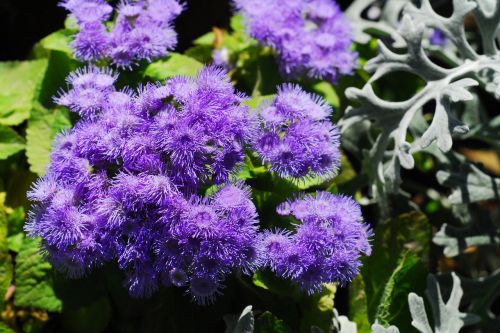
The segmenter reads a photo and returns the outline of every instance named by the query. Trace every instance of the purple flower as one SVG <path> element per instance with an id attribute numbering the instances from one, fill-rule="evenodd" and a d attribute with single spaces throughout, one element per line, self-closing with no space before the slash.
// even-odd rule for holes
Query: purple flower
<path id="1" fill-rule="evenodd" d="M 110 31 L 106 30 L 107 21 L 111 16 L 113 8 L 103 0 L 65 0 L 60 5 L 66 9 L 75 17 L 80 27 L 80 31 L 76 35 L 71 45 L 77 58 L 84 61 L 96 61 L 102 58 L 109 58 L 117 67 L 129 68 L 140 60 L 146 60 L 150 62 L 155 59 L 167 55 L 169 51 L 173 49 L 177 43 L 177 36 L 171 25 L 173 20 L 181 13 L 184 8 L 177 0 L 147 0 L 131 1 L 125 0 L 120 2 L 116 9 L 116 20 Z"/>
<path id="2" fill-rule="evenodd" d="M 447 37 L 446 36 L 440 29 L 434 28 L 429 40 L 432 45 L 443 46 L 446 44 Z"/>
<path id="3" fill-rule="evenodd" d="M 350 74 L 355 65 L 357 54 L 350 51 L 352 40 L 352 33 L 350 24 L 334 1 L 330 0 L 307 0 L 303 1 L 287 0 L 272 0 L 263 2 L 259 0 L 233 0 L 243 15 L 249 34 L 263 44 L 272 47 L 278 54 L 282 71 L 286 75 L 296 77 L 303 76 L 335 82 L 340 75 Z"/>
<path id="4" fill-rule="evenodd" d="M 148 84 L 134 91 L 129 88 L 117 91 L 114 85 L 118 77 L 113 71 L 91 66 L 72 73 L 67 79 L 69 89 L 54 100 L 82 117 L 70 131 L 60 134 L 55 141 L 47 174 L 33 185 L 28 197 L 36 203 L 26 228 L 30 235 L 41 237 L 49 259 L 56 268 L 72 277 L 81 276 L 108 261 L 116 261 L 125 274 L 125 284 L 131 295 L 138 297 L 149 296 L 158 289 L 159 283 L 186 288 L 197 302 L 204 304 L 211 302 L 222 288 L 225 277 L 235 270 L 251 274 L 260 263 L 257 247 L 257 212 L 250 198 L 250 190 L 242 184 L 232 182 L 233 175 L 244 158 L 244 150 L 255 134 L 255 120 L 243 103 L 244 97 L 235 91 L 224 71 L 214 67 L 203 68 L 196 77 L 177 77 L 164 84 Z M 210 197 L 198 196 L 199 188 L 207 185 L 217 185 Z"/>
<path id="5" fill-rule="evenodd" d="M 282 177 L 302 178 L 316 175 L 326 179 L 335 176 L 340 161 L 339 144 L 339 133 L 336 127 L 329 122 L 328 118 L 332 111 L 325 101 L 319 97 L 305 92 L 300 87 L 292 85 L 285 85 L 279 87 L 277 96 L 267 105 L 263 107 L 260 114 L 262 122 L 262 126 L 254 147 L 263 160 L 271 165 L 271 171 L 275 172 Z"/>
<path id="6" fill-rule="evenodd" d="M 279 230 L 272 232 L 268 231 L 263 233 L 260 240 L 260 247 L 264 257 L 264 263 L 281 277 L 291 279 L 303 289 L 311 293 L 320 289 L 322 283 L 337 282 L 341 284 L 347 283 L 358 274 L 361 255 L 371 255 L 369 240 L 372 234 L 370 228 L 363 221 L 359 205 L 352 198 L 334 195 L 327 192 L 317 192 L 315 196 L 307 195 L 279 205 L 277 211 L 281 214 L 294 216 L 300 223 L 295 226 L 295 233 Z"/>
<path id="7" fill-rule="evenodd" d="M 114 84 L 118 76 L 112 70 L 89 66 L 71 73 L 66 80 L 70 88 L 67 92 L 60 92 L 59 96 L 54 99 L 55 103 L 68 107 L 73 112 L 79 113 L 81 117 L 90 119 L 96 117 L 108 104 L 108 96 L 115 92 Z"/>

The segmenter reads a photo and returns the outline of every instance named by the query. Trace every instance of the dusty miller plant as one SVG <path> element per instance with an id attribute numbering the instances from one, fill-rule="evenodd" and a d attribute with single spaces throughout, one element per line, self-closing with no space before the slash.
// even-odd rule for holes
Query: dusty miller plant
<path id="1" fill-rule="evenodd" d="M 458 0 L 453 1 L 454 11 L 450 17 L 443 17 L 433 10 L 428 0 L 424 0 L 418 8 L 409 2 L 403 9 L 403 18 L 398 24 L 397 34 L 405 43 L 404 52 L 396 51 L 384 42 L 379 40 L 379 54 L 365 64 L 365 70 L 373 74 L 362 89 L 352 88 L 347 89 L 346 94 L 355 106 L 348 108 L 341 122 L 343 133 L 363 123 L 378 130 L 371 149 L 365 153 L 363 171 L 371 180 L 374 197 L 382 197 L 399 191 L 402 180 L 400 174 L 401 168 L 412 169 L 415 164 L 413 154 L 434 145 L 442 152 L 448 152 L 452 146 L 452 137 L 456 135 L 465 135 L 471 130 L 469 126 L 458 119 L 454 111 L 456 103 L 470 101 L 476 98 L 470 88 L 480 85 L 497 98 L 500 94 L 500 54 L 496 43 L 497 37 L 496 33 L 500 24 L 500 3 L 489 0 L 464 1 Z M 425 86 L 408 99 L 403 101 L 388 101 L 376 95 L 373 88 L 373 83 L 388 74 L 402 71 L 417 75 L 426 82 Z M 446 66 L 438 64 L 431 59 L 427 41 L 428 31 L 433 28 L 441 30 L 449 41 L 448 45 L 440 53 L 438 58 L 442 61 L 446 61 Z M 466 38 L 464 20 L 468 14 L 473 15 L 479 29 L 483 53 L 479 52 Z M 435 103 L 434 116 L 421 132 L 422 108 L 429 103 Z M 386 23 L 381 26 L 391 35 L 393 24 Z"/>

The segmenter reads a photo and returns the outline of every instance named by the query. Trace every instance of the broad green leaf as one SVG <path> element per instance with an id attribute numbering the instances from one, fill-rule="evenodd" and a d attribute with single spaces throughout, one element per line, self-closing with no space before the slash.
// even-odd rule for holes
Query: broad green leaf
<path id="1" fill-rule="evenodd" d="M 72 333 L 96 333 L 105 331 L 111 318 L 111 305 L 108 298 L 103 297 L 98 300 L 84 307 L 81 307 L 75 310 L 65 311 L 62 316 L 62 324 L 66 331 Z"/>
<path id="2" fill-rule="evenodd" d="M 42 80 L 48 64 L 46 59 L 17 62 L 4 62 L 0 63 L 0 125 L 18 125 L 28 118 L 34 102 L 38 97 Z"/>
<path id="3" fill-rule="evenodd" d="M 245 25 L 243 21 L 244 20 L 242 16 L 240 15 L 235 15 L 231 17 L 230 22 L 230 26 L 233 31 L 238 32 L 244 32 L 245 28 Z"/>
<path id="4" fill-rule="evenodd" d="M 44 259 L 40 253 L 38 239 L 26 239 L 16 258 L 16 267 L 15 271 L 16 277 L 16 291 L 14 299 L 16 306 L 34 308 L 54 312 L 60 312 L 62 308 L 62 302 L 56 295 L 53 288 L 53 271 L 51 265 Z"/>
<path id="5" fill-rule="evenodd" d="M 37 56 L 48 60 L 48 66 L 42 83 L 39 100 L 41 104 L 48 106 L 52 105 L 54 96 L 58 94 L 59 90 L 67 85 L 65 80 L 69 73 L 81 66 L 81 63 L 73 59 L 71 55 L 65 52 L 57 50 L 46 50 L 40 47 L 41 52 Z M 35 48 L 35 54 L 37 54 L 37 48 Z"/>
<path id="6" fill-rule="evenodd" d="M 7 210 L 8 230 L 8 234 L 9 236 L 14 235 L 18 233 L 23 233 L 23 227 L 25 219 L 25 212 L 24 207 L 17 207 L 14 209 L 10 208 Z"/>
<path id="7" fill-rule="evenodd" d="M 184 55 L 185 55 L 201 63 L 211 63 L 212 61 L 212 46 L 210 45 L 196 45 L 184 51 Z"/>
<path id="8" fill-rule="evenodd" d="M 64 22 L 64 26 L 66 30 L 68 30 L 72 32 L 74 32 L 78 31 L 79 27 L 78 23 L 76 18 L 72 16 L 67 16 L 67 17 Z"/>
<path id="9" fill-rule="evenodd" d="M 71 57 L 73 52 L 69 45 L 72 40 L 72 35 L 75 33 L 67 29 L 63 29 L 55 32 L 42 39 L 37 46 L 42 48 L 47 51 L 59 51 L 67 54 Z"/>
<path id="10" fill-rule="evenodd" d="M 11 251 L 15 252 L 19 252 L 22 247 L 25 237 L 24 233 L 20 232 L 7 238 L 8 249 Z"/>
<path id="11" fill-rule="evenodd" d="M 5 212 L 2 198 L 0 198 L 0 312 L 3 311 L 4 301 L 4 296 L 11 283 L 12 279 L 13 270 L 11 257 L 8 252 L 7 239 L 7 217 Z"/>
<path id="12" fill-rule="evenodd" d="M 23 243 L 25 236 L 23 229 L 25 218 L 25 214 L 24 207 L 18 207 L 14 209 L 9 209 L 7 216 L 8 237 L 7 240 L 8 248 L 9 250 L 18 253 Z"/>
<path id="13" fill-rule="evenodd" d="M 38 103 L 32 111 L 26 131 L 26 137 L 27 141 L 26 146 L 26 153 L 31 171 L 41 176 L 46 172 L 46 167 L 49 162 L 52 142 L 55 136 L 64 129 L 71 127 L 71 124 L 68 113 L 66 109 L 60 109 L 48 110 Z"/>
<path id="14" fill-rule="evenodd" d="M 350 317 L 357 325 L 358 333 L 370 333 L 370 322 L 368 318 L 367 297 L 366 299 L 365 286 L 364 281 L 362 276 L 358 275 L 351 283 L 349 297 L 349 309 Z"/>
<path id="15" fill-rule="evenodd" d="M 209 32 L 199 37 L 193 41 L 193 44 L 198 45 L 208 46 L 212 46 L 215 40 L 215 36 L 214 32 Z"/>
<path id="16" fill-rule="evenodd" d="M 406 298 L 409 293 L 419 287 L 422 288 L 422 283 L 427 273 L 421 261 L 416 254 L 409 251 L 404 251 L 398 261 L 396 266 L 384 287 L 376 313 L 376 320 L 384 325 L 395 324 L 399 327 L 404 328 L 408 328 L 408 322 L 405 327 L 404 321 L 408 318 L 408 311 Z"/>
<path id="17" fill-rule="evenodd" d="M 376 319 L 383 325 L 395 324 L 404 332 L 411 331 L 409 310 L 407 306 L 407 294 L 412 291 L 422 292 L 425 287 L 425 280 L 427 273 L 422 262 L 427 260 L 430 234 L 430 226 L 425 215 L 416 212 L 405 214 L 387 221 L 375 229 L 375 236 L 372 255 L 364 260 L 361 270 L 366 298 L 366 308 L 369 322 L 373 323 Z M 359 308 L 353 308 L 352 311 L 359 311 L 363 314 L 363 283 L 356 283 L 351 286 L 352 297 L 360 297 L 361 299 L 351 299 L 351 304 L 356 304 Z M 363 324 L 363 331 L 368 332 L 367 327 Z"/>
<path id="18" fill-rule="evenodd" d="M 24 139 L 19 135 L 12 129 L 6 126 L 0 125 L 0 160 L 8 158 L 10 156 L 22 151 L 25 147 Z"/>
<path id="19" fill-rule="evenodd" d="M 146 67 L 144 75 L 145 76 L 155 80 L 163 80 L 174 76 L 181 75 L 185 75 L 192 76 L 196 75 L 199 70 L 203 67 L 203 64 L 194 59 L 184 55 L 176 53 L 171 53 L 168 59 L 164 60 L 159 60 L 152 63 Z"/>

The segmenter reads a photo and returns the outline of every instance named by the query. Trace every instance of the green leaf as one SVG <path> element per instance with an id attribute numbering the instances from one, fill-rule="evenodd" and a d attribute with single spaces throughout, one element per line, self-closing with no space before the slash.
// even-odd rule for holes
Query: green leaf
<path id="1" fill-rule="evenodd" d="M 5 324 L 1 322 L 0 323 L 0 333 L 15 333 L 15 331 L 10 328 L 10 327 Z"/>
<path id="2" fill-rule="evenodd" d="M 290 178 L 290 182 L 295 185 L 298 189 L 302 191 L 307 190 L 314 187 L 318 187 L 326 183 L 325 179 L 321 177 L 317 176 L 313 176 L 311 177 L 307 177 L 303 179 L 296 179 Z"/>
<path id="3" fill-rule="evenodd" d="M 53 101 L 53 96 L 55 96 L 61 88 L 66 86 L 66 78 L 70 72 L 78 68 L 82 64 L 72 58 L 71 54 L 56 50 L 47 50 L 40 48 L 43 51 L 38 55 L 41 57 L 48 60 L 48 66 L 41 87 L 40 96 L 38 100 L 44 105 L 52 105 Z"/>
<path id="4" fill-rule="evenodd" d="M 352 297 L 358 297 L 362 299 L 351 299 L 351 304 L 358 305 L 352 311 L 361 311 L 363 332 L 368 332 L 364 318 L 364 308 L 363 282 L 366 296 L 366 311 L 369 322 L 373 323 L 376 319 L 380 324 L 387 326 L 391 324 L 398 326 L 402 332 L 411 331 L 409 310 L 407 306 L 407 294 L 412 291 L 422 292 L 425 288 L 425 280 L 427 273 L 422 261 L 427 260 L 430 229 L 427 219 L 422 213 L 412 212 L 387 221 L 376 228 L 372 255 L 365 259 L 361 272 L 363 283 L 354 283 L 351 287 Z M 352 312 L 352 318 L 357 314 Z"/>
<path id="5" fill-rule="evenodd" d="M 9 236 L 12 235 L 23 232 L 23 227 L 25 219 L 25 212 L 24 207 L 16 207 L 16 208 L 9 211 L 8 214 L 7 218 L 8 222 L 8 232 Z"/>
<path id="6" fill-rule="evenodd" d="M 268 95 L 264 96 L 256 96 L 248 99 L 243 102 L 244 105 L 246 105 L 252 109 L 258 109 L 263 103 L 270 102 L 274 97 L 274 95 Z"/>
<path id="7" fill-rule="evenodd" d="M 8 249 L 11 251 L 15 252 L 19 252 L 21 248 L 25 238 L 24 233 L 20 232 L 7 238 Z"/>
<path id="8" fill-rule="evenodd" d="M 42 48 L 47 51 L 59 51 L 67 54 L 71 57 L 73 52 L 70 46 L 72 39 L 73 32 L 67 29 L 63 29 L 55 32 L 42 39 L 37 46 Z"/>
<path id="9" fill-rule="evenodd" d="M 313 90 L 318 94 L 322 96 L 329 104 L 335 108 L 339 107 L 340 102 L 339 98 L 332 85 L 325 81 L 321 81 L 323 82 L 319 82 L 313 86 Z"/>
<path id="10" fill-rule="evenodd" d="M 26 132 L 27 143 L 26 146 L 26 153 L 31 171 L 41 176 L 46 172 L 46 167 L 49 162 L 52 142 L 55 136 L 63 129 L 71 127 L 71 124 L 68 113 L 66 109 L 58 109 L 50 110 L 46 109 L 38 103 L 32 111 Z"/>
<path id="11" fill-rule="evenodd" d="M 98 300 L 84 307 L 81 307 L 75 310 L 65 311 L 62 316 L 62 323 L 67 332 L 76 333 L 94 333 L 103 332 L 106 328 L 111 318 L 111 305 L 108 298 L 103 297 Z"/>
<path id="12" fill-rule="evenodd" d="M 350 317 L 357 325 L 358 333 L 370 333 L 370 322 L 368 318 L 367 297 L 366 297 L 364 280 L 362 275 L 358 275 L 351 283 L 349 297 L 349 309 Z"/>
<path id="13" fill-rule="evenodd" d="M 233 31 L 238 32 L 244 32 L 245 30 L 245 24 L 244 24 L 242 15 L 235 15 L 231 17 L 230 22 L 230 26 Z"/>
<path id="14" fill-rule="evenodd" d="M 8 252 L 7 239 L 7 217 L 5 212 L 3 203 L 3 199 L 0 198 L 0 217 L 0 313 L 3 309 L 4 303 L 4 296 L 11 283 L 12 279 L 12 263 L 11 258 Z"/>
<path id="15" fill-rule="evenodd" d="M 407 303 L 406 298 L 409 293 L 417 288 L 425 278 L 427 273 L 425 269 L 417 255 L 409 251 L 406 251 L 401 254 L 396 266 L 384 287 L 376 313 L 376 320 L 383 325 L 393 324 L 397 324 L 398 327 L 405 328 L 404 322 L 408 317 L 408 310 L 406 306 Z"/>
<path id="16" fill-rule="evenodd" d="M 145 76 L 155 80 L 163 80 L 174 76 L 181 75 L 185 75 L 192 76 L 196 75 L 199 70 L 203 68 L 203 64 L 194 59 L 184 55 L 176 53 L 171 53 L 168 59 L 164 60 L 159 60 L 152 63 L 146 67 L 144 75 Z"/>
<path id="17" fill-rule="evenodd" d="M 18 125 L 28 118 L 34 101 L 38 98 L 41 83 L 48 64 L 45 58 L 40 60 L 18 62 L 0 62 L 0 125 Z"/>
<path id="18" fill-rule="evenodd" d="M 268 270 L 259 270 L 254 273 L 252 280 L 253 284 L 259 287 L 267 290 L 277 295 L 295 298 L 295 299 L 299 299 L 300 295 L 294 286 L 280 278 L 276 277 L 274 273 L 273 273 Z"/>
<path id="19" fill-rule="evenodd" d="M 193 41 L 194 46 L 195 45 L 212 46 L 215 40 L 215 36 L 214 32 L 209 32 L 199 37 Z"/>
<path id="20" fill-rule="evenodd" d="M 279 319 L 270 312 L 266 311 L 257 318 L 255 322 L 255 333 L 285 333 L 285 328 L 283 320 Z"/>
<path id="21" fill-rule="evenodd" d="M 51 265 L 43 258 L 39 251 L 39 240 L 35 239 L 26 239 L 16 258 L 16 267 L 15 271 L 16 277 L 16 285 L 15 302 L 16 306 L 25 307 L 30 307 L 53 312 L 60 312 L 62 308 L 62 302 L 55 294 L 53 287 L 53 273 Z"/>
<path id="22" fill-rule="evenodd" d="M 17 153 L 21 151 L 25 148 L 24 139 L 19 135 L 12 129 L 8 127 L 0 125 L 0 160 L 8 158 L 8 157 Z"/>

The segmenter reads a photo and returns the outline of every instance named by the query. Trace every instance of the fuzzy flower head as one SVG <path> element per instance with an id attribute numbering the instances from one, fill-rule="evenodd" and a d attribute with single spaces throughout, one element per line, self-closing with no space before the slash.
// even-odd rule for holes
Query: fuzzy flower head
<path id="1" fill-rule="evenodd" d="M 272 47 L 278 54 L 283 73 L 292 77 L 303 76 L 335 82 L 339 76 L 351 73 L 356 61 L 357 55 L 350 51 L 352 40 L 352 31 L 349 23 L 334 0 L 272 0 L 268 1 L 254 0 L 234 0 L 236 6 L 243 15 L 249 34 L 263 44 Z"/>
<path id="2" fill-rule="evenodd" d="M 318 96 L 307 93 L 297 86 L 288 84 L 279 87 L 277 96 L 262 108 L 260 113 L 261 123 L 261 129 L 255 143 L 255 148 L 263 160 L 271 165 L 271 170 L 275 172 L 282 177 L 302 178 L 315 175 L 325 178 L 330 178 L 334 176 L 338 168 L 340 159 L 339 146 L 339 133 L 336 127 L 329 122 L 328 118 L 332 111 L 331 107 L 322 99 Z"/>
<path id="3" fill-rule="evenodd" d="M 250 190 L 245 185 L 233 181 L 233 176 L 244 155 L 243 150 L 254 136 L 255 122 L 247 107 L 242 104 L 244 97 L 235 91 L 224 71 L 215 67 L 204 68 L 194 77 L 177 77 L 164 84 L 147 84 L 134 91 L 129 88 L 118 90 L 114 86 L 118 77 L 113 71 L 91 66 L 72 73 L 67 79 L 69 90 L 61 92 L 54 101 L 79 114 L 80 119 L 71 130 L 60 134 L 54 143 L 47 174 L 35 183 L 28 196 L 36 203 L 26 227 L 31 236 L 41 236 L 49 259 L 57 269 L 72 277 L 81 276 L 108 261 L 115 261 L 126 274 L 125 285 L 133 297 L 149 296 L 157 290 L 160 283 L 186 289 L 197 302 L 203 304 L 213 301 L 222 288 L 225 277 L 233 271 L 252 273 L 260 262 L 257 247 L 257 212 L 250 198 Z M 210 198 L 199 195 L 201 187 L 212 185 L 216 188 Z"/>
<path id="4" fill-rule="evenodd" d="M 154 59 L 167 55 L 175 46 L 177 42 L 177 35 L 171 26 L 174 19 L 181 13 L 184 8 L 177 0 L 122 0 L 115 9 L 103 0 L 66 0 L 61 2 L 61 6 L 68 10 L 76 20 L 80 28 L 71 44 L 76 57 L 83 61 L 94 61 L 104 58 L 109 58 L 113 64 L 119 67 L 128 68 L 141 60 L 146 60 L 150 62 Z M 107 20 L 115 14 L 116 19 L 110 31 L 106 28 L 109 22 Z"/>
<path id="5" fill-rule="evenodd" d="M 334 195 L 327 192 L 317 192 L 315 196 L 308 195 L 280 204 L 277 209 L 279 215 L 293 215 L 300 223 L 296 225 L 294 233 L 279 231 L 264 233 L 261 239 L 261 249 L 266 264 L 281 277 L 291 279 L 303 289 L 309 292 L 318 291 L 323 283 L 336 282 L 343 284 L 348 283 L 358 274 L 361 255 L 371 255 L 371 249 L 369 239 L 372 234 L 368 225 L 363 222 L 359 205 L 350 197 Z"/>

